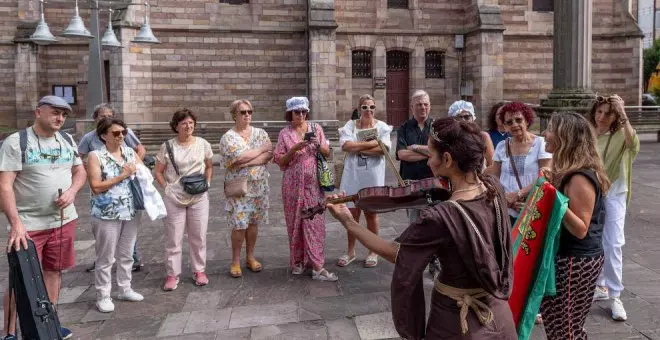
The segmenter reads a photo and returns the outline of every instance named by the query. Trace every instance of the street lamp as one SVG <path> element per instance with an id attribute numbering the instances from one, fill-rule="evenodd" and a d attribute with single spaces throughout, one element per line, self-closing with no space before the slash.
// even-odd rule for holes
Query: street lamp
<path id="1" fill-rule="evenodd" d="M 78 0 L 75 0 L 75 13 L 68 26 L 62 34 L 63 36 L 70 37 L 89 38 L 89 49 L 88 72 L 88 90 L 86 100 L 87 104 L 86 113 L 87 117 L 91 118 L 94 108 L 99 104 L 103 102 L 103 65 L 101 61 L 101 46 L 108 47 L 122 47 L 113 30 L 111 21 L 113 8 L 109 8 L 109 19 L 106 31 L 101 39 L 99 39 L 100 34 L 99 29 L 99 0 L 87 0 L 91 5 L 90 22 L 91 32 L 85 28 L 83 20 L 79 15 Z M 30 40 L 39 45 L 47 45 L 57 41 L 50 31 L 44 17 L 44 0 L 39 0 L 41 9 L 40 14 L 40 19 L 34 33 L 30 36 Z M 148 13 L 151 6 L 147 1 L 143 4 L 129 4 L 132 5 L 144 5 L 145 9 L 144 22 L 138 34 L 132 42 L 139 43 L 149 43 L 147 44 L 159 43 L 158 39 L 154 36 L 149 24 L 149 20 Z"/>

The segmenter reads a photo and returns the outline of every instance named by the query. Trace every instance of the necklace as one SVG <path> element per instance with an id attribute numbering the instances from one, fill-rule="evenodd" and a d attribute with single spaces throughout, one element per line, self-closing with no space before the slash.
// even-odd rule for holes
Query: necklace
<path id="1" fill-rule="evenodd" d="M 467 188 L 456 190 L 452 190 L 451 194 L 452 193 L 453 194 L 461 192 L 465 192 L 473 190 L 481 187 L 482 185 L 482 183 L 481 183 L 474 185 Z"/>

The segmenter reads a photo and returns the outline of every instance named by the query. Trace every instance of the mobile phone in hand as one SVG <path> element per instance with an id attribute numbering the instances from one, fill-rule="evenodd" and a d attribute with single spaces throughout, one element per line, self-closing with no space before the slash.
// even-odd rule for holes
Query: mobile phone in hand
<path id="1" fill-rule="evenodd" d="M 315 133 L 313 132 L 307 132 L 304 136 L 304 140 L 307 141 L 308 141 L 313 137 L 315 137 Z"/>

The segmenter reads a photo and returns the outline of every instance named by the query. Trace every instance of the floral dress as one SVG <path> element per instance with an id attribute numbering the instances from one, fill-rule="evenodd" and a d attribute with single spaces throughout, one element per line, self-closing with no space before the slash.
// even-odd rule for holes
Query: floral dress
<path id="1" fill-rule="evenodd" d="M 102 220 L 123 220 L 127 221 L 132 220 L 136 213 L 133 202 L 133 197 L 128 183 L 129 177 L 118 183 L 105 192 L 98 194 L 92 194 L 91 201 L 91 215 Z M 122 168 L 125 163 L 135 163 L 136 157 L 134 150 L 125 146 L 120 147 L 122 156 L 122 160 L 116 160 L 108 151 L 104 145 L 100 150 L 92 151 L 91 154 L 98 158 L 101 171 L 101 177 L 103 181 L 119 176 L 122 172 Z"/>
<path id="2" fill-rule="evenodd" d="M 247 194 L 241 197 L 227 197 L 225 209 L 228 213 L 228 224 L 232 229 L 239 230 L 247 229 L 250 224 L 268 223 L 269 193 L 268 179 L 269 175 L 265 165 L 245 167 L 235 169 L 231 168 L 236 159 L 244 152 L 260 147 L 270 142 L 269 135 L 262 129 L 253 127 L 248 141 L 244 139 L 232 129 L 223 135 L 219 144 L 220 148 L 221 164 L 226 168 L 225 181 L 230 181 L 242 177 L 247 177 Z"/>
<path id="3" fill-rule="evenodd" d="M 315 206 L 324 200 L 324 195 L 320 188 L 317 171 L 316 158 L 318 147 L 314 146 L 308 146 L 298 151 L 293 157 L 287 166 L 279 166 L 284 171 L 282 183 L 282 197 L 289 240 L 290 252 L 290 265 L 293 267 L 297 265 L 323 267 L 324 261 L 325 221 L 323 214 L 317 215 L 311 220 L 300 218 L 301 209 Z M 281 130 L 274 153 L 274 162 L 278 164 L 284 155 L 295 145 L 302 140 L 293 127 L 289 126 Z M 314 124 L 313 129 L 308 124 L 308 131 L 314 131 L 321 144 L 327 144 L 322 128 L 318 124 Z"/>

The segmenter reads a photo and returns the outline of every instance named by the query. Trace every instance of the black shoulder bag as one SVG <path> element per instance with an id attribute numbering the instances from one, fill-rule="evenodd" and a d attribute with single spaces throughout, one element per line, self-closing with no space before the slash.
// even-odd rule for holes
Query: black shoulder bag
<path id="1" fill-rule="evenodd" d="M 203 174 L 197 174 L 193 175 L 183 176 L 180 179 L 180 183 L 184 191 L 189 194 L 194 195 L 203 193 L 208 191 L 208 184 L 206 179 Z M 177 175 L 181 176 L 177 165 L 174 159 L 173 149 L 169 141 L 166 144 L 166 148 L 173 167 Z"/>

